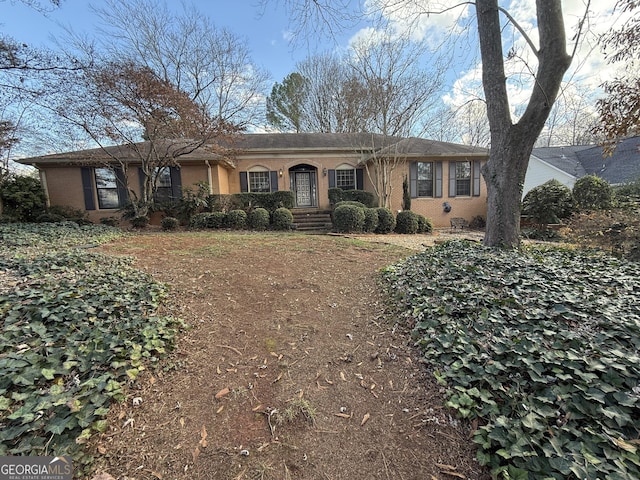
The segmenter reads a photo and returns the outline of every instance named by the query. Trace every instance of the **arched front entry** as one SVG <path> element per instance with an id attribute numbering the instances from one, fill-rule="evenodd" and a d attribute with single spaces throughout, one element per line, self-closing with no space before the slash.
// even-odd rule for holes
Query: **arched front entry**
<path id="1" fill-rule="evenodd" d="M 314 208 L 318 206 L 317 185 L 317 168 L 307 164 L 300 164 L 289 168 L 290 188 L 294 193 L 295 207 L 300 208 Z"/>

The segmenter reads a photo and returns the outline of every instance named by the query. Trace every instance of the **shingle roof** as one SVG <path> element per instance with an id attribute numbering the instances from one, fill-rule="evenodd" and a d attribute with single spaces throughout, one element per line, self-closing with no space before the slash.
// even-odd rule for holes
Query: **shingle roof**
<path id="1" fill-rule="evenodd" d="M 578 157 L 587 174 L 597 175 L 613 185 L 631 182 L 640 178 L 640 137 L 632 137 L 622 141 L 618 144 L 610 157 L 603 157 L 603 148 L 599 146 L 584 150 L 579 153 Z"/>
<path id="2" fill-rule="evenodd" d="M 297 152 L 355 152 L 369 153 L 375 150 L 392 153 L 397 149 L 405 155 L 437 156 L 444 155 L 486 155 L 488 150 L 479 148 L 419 138 L 402 138 L 363 133 L 346 134 L 324 133 L 267 133 L 263 134 L 240 134 L 233 143 L 224 145 L 240 152 L 266 152 L 273 151 L 284 152 L 288 151 Z M 18 163 L 30 164 L 85 163 L 99 160 L 103 161 L 110 158 L 102 148 L 84 150 L 22 159 Z M 180 157 L 181 161 L 189 160 L 220 159 L 213 151 L 211 147 L 204 146 L 191 153 Z M 127 146 L 106 147 L 107 152 L 117 158 L 138 158 L 131 147 Z M 145 146 L 141 142 L 138 147 Z"/>
<path id="3" fill-rule="evenodd" d="M 597 175 L 611 184 L 620 184 L 634 181 L 640 177 L 640 137 L 630 137 L 619 142 L 611 157 L 604 157 L 603 152 L 603 147 L 590 145 L 582 146 L 548 147 L 534 148 L 532 154 L 538 158 L 552 165 L 577 178 L 587 175 Z"/>

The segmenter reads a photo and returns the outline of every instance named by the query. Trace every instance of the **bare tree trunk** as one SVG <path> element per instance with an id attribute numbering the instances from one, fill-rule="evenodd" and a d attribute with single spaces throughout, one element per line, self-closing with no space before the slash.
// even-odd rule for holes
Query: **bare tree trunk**
<path id="1" fill-rule="evenodd" d="M 537 49 L 529 42 L 538 60 L 535 83 L 525 112 L 516 124 L 512 123 L 506 84 L 501 36 L 500 9 L 497 0 L 476 0 L 478 27 L 483 68 L 483 85 L 487 102 L 487 113 L 491 130 L 491 144 L 489 158 L 483 172 L 488 192 L 487 227 L 484 242 L 487 246 L 510 248 L 519 246 L 520 206 L 523 184 L 532 148 L 542 129 L 557 96 L 563 76 L 571 62 L 571 58 L 566 52 L 566 42 L 561 0 L 536 0 L 540 41 Z"/>

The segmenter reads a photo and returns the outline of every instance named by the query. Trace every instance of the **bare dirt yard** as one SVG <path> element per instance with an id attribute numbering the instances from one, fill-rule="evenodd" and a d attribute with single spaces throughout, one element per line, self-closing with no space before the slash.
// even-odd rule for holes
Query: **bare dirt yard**
<path id="1" fill-rule="evenodd" d="M 171 287 L 169 314 L 181 317 L 190 328 L 181 333 L 175 350 L 161 368 L 146 372 L 130 390 L 128 400 L 112 409 L 108 430 L 92 445 L 97 459 L 96 478 L 137 479 L 320 479 L 326 480 L 415 479 L 484 479 L 489 477 L 476 461 L 470 425 L 456 421 L 444 406 L 441 389 L 432 379 L 413 347 L 406 327 L 385 313 L 385 302 L 377 283 L 378 269 L 415 253 L 442 236 L 400 236 L 351 238 L 288 234 L 176 233 L 149 232 L 122 239 L 100 248 L 108 254 L 133 256 L 138 267 Z"/>

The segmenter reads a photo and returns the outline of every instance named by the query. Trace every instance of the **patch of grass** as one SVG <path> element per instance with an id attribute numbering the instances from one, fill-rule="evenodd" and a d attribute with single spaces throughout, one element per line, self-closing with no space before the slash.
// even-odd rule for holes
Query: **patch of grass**
<path id="1" fill-rule="evenodd" d="M 580 478 L 604 478 L 630 480 L 640 478 L 640 358 L 640 265 L 590 251 L 547 247 L 530 247 L 521 253 L 492 249 L 466 242 L 447 242 L 384 270 L 386 288 L 408 322 L 415 324 L 413 335 L 436 379 L 448 389 L 448 406 L 455 409 L 462 418 L 479 419 L 481 427 L 474 434 L 480 462 L 491 467 L 495 478 L 521 478 L 530 480 Z"/>
<path id="2" fill-rule="evenodd" d="M 288 423 L 292 423 L 298 420 L 314 425 L 317 413 L 315 408 L 307 399 L 301 398 L 294 398 L 288 402 L 288 406 L 278 414 L 276 419 L 278 424 L 281 425 Z"/>

